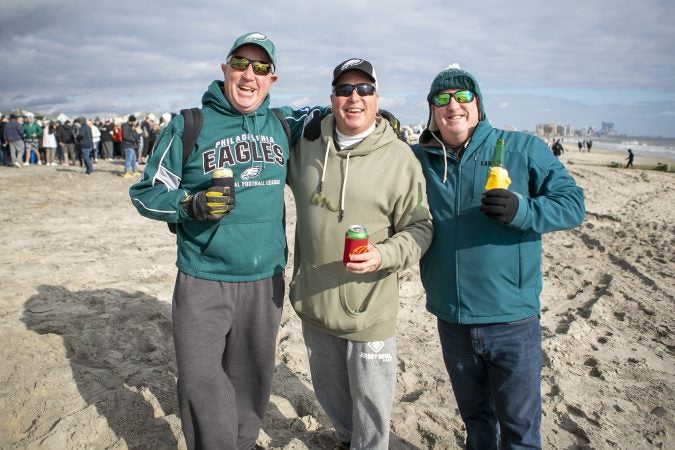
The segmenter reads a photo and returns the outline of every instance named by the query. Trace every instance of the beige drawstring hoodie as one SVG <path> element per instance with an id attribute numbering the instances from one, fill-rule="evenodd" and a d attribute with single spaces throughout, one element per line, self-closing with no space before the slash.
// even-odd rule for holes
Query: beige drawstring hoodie
<path id="1" fill-rule="evenodd" d="M 331 114 L 322 121 L 322 136 L 315 141 L 301 140 L 293 150 L 289 161 L 287 181 L 294 193 L 297 213 L 293 278 L 291 282 L 289 295 L 294 309 L 305 323 L 326 333 L 352 340 L 367 342 L 386 339 L 394 335 L 398 301 L 397 272 L 417 263 L 431 243 L 433 229 L 427 202 L 425 183 L 419 163 L 408 146 L 399 139 L 387 121 L 378 118 L 374 131 L 354 146 L 339 150 L 334 139 L 334 118 Z M 380 269 L 372 273 L 356 274 L 346 271 L 342 261 L 344 237 L 349 225 L 364 225 L 369 233 L 369 242 L 377 247 L 382 257 Z"/>

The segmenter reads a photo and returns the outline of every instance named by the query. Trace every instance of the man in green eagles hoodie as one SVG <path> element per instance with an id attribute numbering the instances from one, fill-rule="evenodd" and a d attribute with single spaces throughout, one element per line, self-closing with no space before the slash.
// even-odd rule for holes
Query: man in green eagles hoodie
<path id="1" fill-rule="evenodd" d="M 158 138 L 141 180 L 129 189 L 132 202 L 140 214 L 155 220 L 177 223 L 177 275 L 173 300 L 173 333 L 178 374 L 178 388 L 183 431 L 188 448 L 251 450 L 254 446 L 269 399 L 275 362 L 275 346 L 284 295 L 283 272 L 287 255 L 284 222 L 284 190 L 290 146 L 281 122 L 269 108 L 269 88 L 275 81 L 275 45 L 262 33 L 247 33 L 235 41 L 222 68 L 224 81 L 213 81 L 202 97 L 203 124 L 194 149 L 184 164 L 181 138 L 184 125 L 183 115 L 179 115 L 171 121 Z M 217 168 L 232 168 L 235 181 L 236 205 L 228 187 L 212 187 L 212 173 Z M 293 111 L 289 108 L 281 108 L 290 125 L 292 140 L 299 139 L 307 110 Z"/>
<path id="2" fill-rule="evenodd" d="M 377 450 L 388 448 L 390 418 L 397 367 L 395 329 L 398 306 L 398 272 L 416 264 L 432 240 L 432 225 L 426 199 L 425 185 L 420 166 L 407 145 L 400 141 L 387 120 L 376 118 L 378 107 L 377 78 L 373 66 L 363 59 L 349 59 L 334 68 L 331 99 L 333 113 L 321 121 L 321 139 L 311 140 L 303 138 L 295 149 L 289 162 L 288 182 L 295 196 L 297 215 L 293 278 L 290 285 L 290 301 L 302 321 L 304 339 L 308 350 L 313 385 L 317 398 L 333 423 L 340 448 Z M 370 234 L 367 253 L 352 256 L 351 261 L 343 265 L 343 237 L 351 224 L 364 225 Z"/>
<path id="3" fill-rule="evenodd" d="M 433 81 L 427 99 L 430 109 L 428 126 L 413 149 L 423 168 L 434 222 L 434 241 L 421 262 L 421 277 L 427 293 L 427 309 L 438 317 L 438 328 L 444 359 L 467 434 L 467 449 L 540 448 L 540 376 L 541 372 L 540 295 L 542 287 L 541 260 L 542 255 L 541 234 L 579 226 L 585 215 L 583 192 L 543 141 L 530 135 L 493 128 L 487 120 L 478 83 L 471 74 L 456 67 L 449 67 L 438 74 Z M 508 189 L 484 190 L 497 139 L 505 140 L 504 165 L 512 182 Z"/>

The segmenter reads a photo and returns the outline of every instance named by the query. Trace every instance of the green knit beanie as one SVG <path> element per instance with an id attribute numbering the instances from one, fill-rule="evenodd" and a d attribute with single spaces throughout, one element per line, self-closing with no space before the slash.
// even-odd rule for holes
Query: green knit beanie
<path id="1" fill-rule="evenodd" d="M 478 99 L 479 120 L 483 120 L 485 116 L 483 108 L 483 101 L 478 82 L 470 73 L 464 70 L 460 69 L 458 65 L 453 64 L 439 73 L 433 80 L 427 99 L 430 109 L 430 117 L 428 127 L 431 131 L 436 131 L 437 128 L 433 120 L 432 105 L 431 100 L 434 95 L 442 91 L 452 89 L 466 89 L 472 91 Z"/>

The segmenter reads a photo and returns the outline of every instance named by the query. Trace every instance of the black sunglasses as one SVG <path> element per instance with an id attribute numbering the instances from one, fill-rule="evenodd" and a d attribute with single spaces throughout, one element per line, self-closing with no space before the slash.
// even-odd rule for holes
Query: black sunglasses
<path id="1" fill-rule="evenodd" d="M 250 60 L 246 58 L 237 56 L 230 56 L 227 60 L 227 64 L 234 68 L 241 71 L 246 70 L 249 65 L 252 65 L 253 71 L 256 75 L 266 75 L 274 72 L 274 68 L 273 64 L 267 62 L 254 60 Z"/>
<path id="2" fill-rule="evenodd" d="M 376 90 L 375 86 L 367 83 L 359 83 L 357 84 L 341 84 L 336 86 L 333 91 L 336 96 L 345 97 L 351 96 L 353 91 L 356 90 L 357 94 L 362 97 L 365 96 L 369 96 L 374 94 Z"/>

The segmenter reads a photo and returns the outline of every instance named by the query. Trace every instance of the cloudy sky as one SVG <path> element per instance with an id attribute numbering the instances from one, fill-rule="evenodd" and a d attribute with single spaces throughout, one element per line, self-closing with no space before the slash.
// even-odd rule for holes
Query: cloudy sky
<path id="1" fill-rule="evenodd" d="M 567 124 L 575 128 L 600 127 L 602 122 L 613 122 L 618 133 L 675 137 L 675 3 L 671 0 L 428 0 L 419 2 L 399 0 L 343 0 L 338 2 L 301 0 L 265 1 L 193 0 L 133 1 L 49 0 L 2 0 L 0 19 L 0 109 L 4 112 L 18 108 L 40 113 L 95 116 L 173 111 L 199 104 L 203 92 L 212 80 L 223 78 L 219 67 L 236 36 L 248 31 L 262 31 L 276 43 L 279 81 L 272 87 L 272 106 L 328 104 L 332 68 L 349 57 L 367 58 L 377 69 L 380 88 L 380 107 L 392 111 L 406 124 L 426 123 L 428 110 L 425 100 L 432 78 L 449 63 L 458 63 L 479 78 L 488 118 L 495 127 L 511 126 L 520 130 L 533 130 L 537 123 Z"/>

